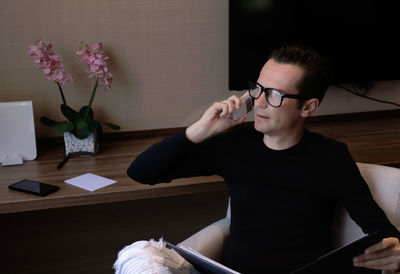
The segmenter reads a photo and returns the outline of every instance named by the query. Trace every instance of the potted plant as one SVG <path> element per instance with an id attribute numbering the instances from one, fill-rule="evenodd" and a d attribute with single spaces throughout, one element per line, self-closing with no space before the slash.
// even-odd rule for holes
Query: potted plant
<path id="1" fill-rule="evenodd" d="M 40 65 L 37 67 L 44 72 L 46 79 L 56 82 L 62 101 L 60 108 L 67 121 L 56 121 L 44 116 L 40 117 L 40 122 L 46 126 L 55 127 L 58 134 L 64 134 L 65 147 L 67 157 L 70 153 L 79 154 L 96 154 L 98 150 L 97 134 L 101 131 L 101 124 L 115 130 L 120 130 L 119 126 L 114 124 L 95 120 L 92 106 L 99 84 L 103 84 L 105 90 L 110 89 L 113 77 L 108 68 L 107 63 L 108 58 L 104 53 L 101 43 L 97 43 L 90 46 L 81 44 L 81 47 L 73 51 L 74 55 L 80 57 L 80 61 L 84 64 L 88 66 L 87 72 L 90 78 L 94 78 L 95 82 L 88 105 L 82 106 L 79 111 L 74 110 L 68 105 L 64 95 L 62 87 L 68 82 L 73 82 L 75 81 L 71 74 L 64 71 L 61 57 L 53 52 L 52 44 L 46 44 L 43 40 L 39 40 L 34 44 L 29 46 L 29 54 L 34 58 L 34 62 Z"/>

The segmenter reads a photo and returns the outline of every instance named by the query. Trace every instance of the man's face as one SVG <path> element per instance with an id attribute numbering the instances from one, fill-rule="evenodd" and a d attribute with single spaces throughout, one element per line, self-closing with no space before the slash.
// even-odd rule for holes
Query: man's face
<path id="1" fill-rule="evenodd" d="M 284 99 L 281 106 L 278 108 L 271 107 L 267 102 L 265 98 L 265 92 L 259 98 L 255 100 L 254 106 L 255 124 L 255 129 L 267 135 L 273 136 L 283 134 L 289 134 L 294 130 L 298 129 L 301 122 L 302 121 L 301 112 L 298 108 L 298 100 L 289 98 Z M 264 66 L 261 71 L 257 82 L 266 88 L 273 88 L 289 94 L 298 94 L 297 84 L 303 75 L 303 69 L 296 65 L 278 63 L 271 58 Z"/>

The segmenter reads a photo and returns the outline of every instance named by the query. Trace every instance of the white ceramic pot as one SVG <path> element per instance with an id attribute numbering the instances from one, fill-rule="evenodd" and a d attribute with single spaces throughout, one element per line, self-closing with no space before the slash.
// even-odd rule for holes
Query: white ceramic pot
<path id="1" fill-rule="evenodd" d="M 71 155 L 69 154 L 76 156 L 83 155 L 81 156 L 88 155 L 93 155 L 97 154 L 99 146 L 97 138 L 97 132 L 93 131 L 88 137 L 84 139 L 80 139 L 74 136 L 72 133 L 68 132 L 64 132 L 64 139 L 66 154 L 66 156 Z"/>

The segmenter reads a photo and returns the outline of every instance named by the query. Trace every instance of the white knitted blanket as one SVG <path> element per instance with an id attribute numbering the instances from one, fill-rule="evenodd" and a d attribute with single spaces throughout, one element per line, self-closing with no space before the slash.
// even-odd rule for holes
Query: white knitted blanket
<path id="1" fill-rule="evenodd" d="M 160 274 L 199 274 L 199 272 L 195 270 L 191 264 L 189 263 L 175 251 L 166 247 L 166 244 L 161 237 L 158 242 L 152 239 L 149 241 L 138 241 L 123 248 L 118 254 L 118 258 L 114 264 L 115 274 L 130 274 L 134 273 L 147 274 L 151 274 L 155 273 Z"/>

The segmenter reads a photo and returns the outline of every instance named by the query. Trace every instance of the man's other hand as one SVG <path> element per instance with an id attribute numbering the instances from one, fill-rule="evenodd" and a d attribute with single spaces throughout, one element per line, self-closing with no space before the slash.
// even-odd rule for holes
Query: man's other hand
<path id="1" fill-rule="evenodd" d="M 380 242 L 367 248 L 364 253 L 358 256 L 353 259 L 353 265 L 356 267 L 362 267 L 371 269 L 392 271 L 390 273 L 399 273 L 400 269 L 400 246 L 399 239 L 391 237 L 392 238 L 385 238 Z"/>

